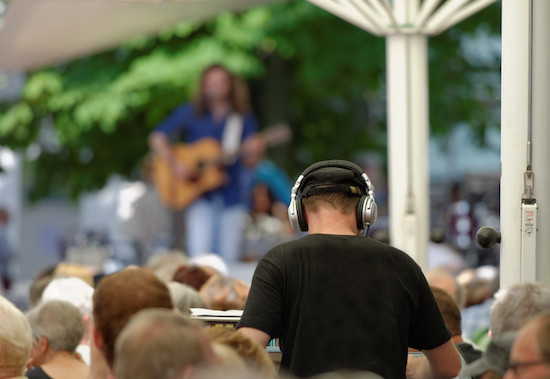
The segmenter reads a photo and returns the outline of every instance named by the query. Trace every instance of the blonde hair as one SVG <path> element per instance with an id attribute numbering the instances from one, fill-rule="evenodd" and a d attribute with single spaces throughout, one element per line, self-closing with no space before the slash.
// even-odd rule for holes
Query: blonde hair
<path id="1" fill-rule="evenodd" d="M 5 298 L 0 295 L 0 374 L 11 374 L 17 376 L 21 375 L 24 371 L 30 355 L 32 340 L 30 326 L 24 314 Z"/>

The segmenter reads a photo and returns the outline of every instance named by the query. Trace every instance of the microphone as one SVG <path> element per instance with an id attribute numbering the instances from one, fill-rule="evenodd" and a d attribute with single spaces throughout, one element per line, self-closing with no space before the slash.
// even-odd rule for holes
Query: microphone
<path id="1" fill-rule="evenodd" d="M 477 231 L 476 236 L 476 240 L 479 246 L 483 248 L 489 248 L 493 247 L 497 243 L 501 242 L 501 232 L 496 230 L 492 227 L 488 226 L 483 226 Z"/>

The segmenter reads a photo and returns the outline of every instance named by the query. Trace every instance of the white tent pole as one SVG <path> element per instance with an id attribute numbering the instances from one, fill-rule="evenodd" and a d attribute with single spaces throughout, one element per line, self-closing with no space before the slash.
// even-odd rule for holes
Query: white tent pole
<path id="1" fill-rule="evenodd" d="M 515 0 L 503 0 L 502 11 L 502 53 L 501 158 L 502 164 L 501 187 L 501 208 L 500 212 L 502 240 L 500 270 L 502 287 L 507 287 L 517 282 L 550 281 L 550 256 L 547 252 L 550 241 L 550 233 L 543 227 L 550 224 L 550 214 L 545 208 L 550 202 L 550 175 L 547 166 L 550 161 L 550 152 L 546 145 L 550 138 L 550 132 L 547 126 L 550 122 L 550 111 L 547 105 L 547 100 L 550 96 L 550 80 L 547 73 L 547 68 L 550 63 L 550 53 L 547 48 L 549 42 L 550 26 L 544 18 L 550 13 L 550 2 L 543 0 L 527 0 L 519 2 Z M 530 181 L 526 180 L 528 168 L 530 168 L 534 186 L 528 191 L 534 194 L 535 205 L 525 204 L 525 193 Z M 529 140 L 533 141 L 529 148 Z"/>
<path id="2" fill-rule="evenodd" d="M 405 251 L 423 268 L 427 268 L 427 248 L 429 232 L 429 217 L 428 160 L 426 154 L 428 143 L 428 91 L 427 68 L 427 37 L 422 35 L 413 35 L 398 34 L 387 36 L 386 41 L 388 144 L 389 198 L 390 239 L 392 245 Z M 404 0 L 394 2 L 396 16 L 400 23 L 408 23 Z"/>

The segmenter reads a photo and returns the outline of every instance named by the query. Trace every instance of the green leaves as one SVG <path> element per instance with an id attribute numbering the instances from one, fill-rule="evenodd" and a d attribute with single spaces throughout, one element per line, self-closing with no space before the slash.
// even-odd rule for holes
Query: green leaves
<path id="1" fill-rule="evenodd" d="M 164 29 L 155 37 L 136 37 L 113 50 L 31 73 L 20 100 L 12 104 L 0 104 L 0 140 L 3 145 L 19 148 L 35 144 L 43 147 L 41 156 L 29 165 L 35 172 L 30 196 L 35 199 L 61 192 L 76 198 L 81 192 L 101 187 L 112 174 L 134 177 L 144 157 L 148 154 L 147 137 L 151 130 L 178 105 L 192 98 L 201 69 L 213 63 L 222 63 L 249 80 L 254 110 L 262 127 L 285 121 L 292 127 L 294 139 L 289 144 L 270 151 L 270 158 L 286 168 L 291 177 L 296 169 L 317 160 L 336 157 L 352 159 L 356 154 L 367 151 L 378 151 L 385 157 L 386 141 L 385 40 L 370 34 L 305 1 L 299 0 L 252 8 L 238 14 L 225 13 L 207 22 L 186 22 Z M 481 135 L 486 128 L 498 122 L 498 107 L 499 59 L 473 59 L 464 53 L 465 35 L 475 40 L 481 34 L 489 41 L 500 32 L 500 5 L 494 5 L 429 41 L 430 105 L 431 130 L 434 135 L 444 135 L 454 124 L 467 122 Z M 61 147 L 56 150 L 48 150 L 41 132 L 46 119 Z"/>

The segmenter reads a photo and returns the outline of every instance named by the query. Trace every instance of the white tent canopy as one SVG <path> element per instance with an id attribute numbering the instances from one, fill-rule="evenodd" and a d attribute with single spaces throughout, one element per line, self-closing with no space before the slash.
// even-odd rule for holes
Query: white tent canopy
<path id="1" fill-rule="evenodd" d="M 185 0 L 163 1 L 87 0 L 14 0 L 7 2 L 2 23 L 2 15 L 0 11 L 0 68 L 6 70 L 25 71 L 89 55 L 110 49 L 137 35 L 155 33 L 163 28 L 187 20 L 203 20 L 225 11 L 237 11 L 256 5 L 273 2 L 273 0 Z"/>

